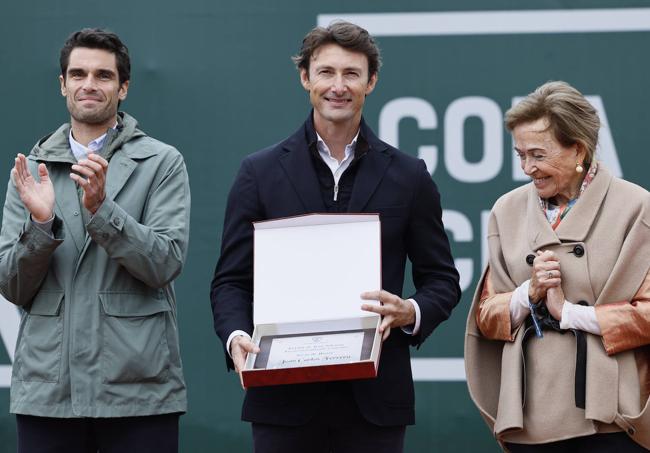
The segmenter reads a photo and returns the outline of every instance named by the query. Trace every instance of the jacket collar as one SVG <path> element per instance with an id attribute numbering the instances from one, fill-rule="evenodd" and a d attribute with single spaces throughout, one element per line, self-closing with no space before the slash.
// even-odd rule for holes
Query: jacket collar
<path id="1" fill-rule="evenodd" d="M 137 165 L 136 159 L 150 156 L 160 152 L 160 147 L 152 146 L 121 146 L 131 141 L 147 135 L 138 129 L 136 119 L 121 111 L 118 115 L 118 128 L 109 130 L 107 139 L 100 153 L 104 156 L 110 158 L 106 180 L 106 198 L 114 199 L 129 179 Z M 51 172 L 56 192 L 56 212 L 67 226 L 80 253 L 86 250 L 90 239 L 86 232 L 80 216 L 73 214 L 78 209 L 84 209 L 79 204 L 76 186 L 68 176 L 68 172 Z M 75 164 L 76 160 L 70 150 L 68 136 L 70 128 L 70 124 L 64 124 L 53 133 L 39 141 L 30 154 L 29 158 L 41 162 Z M 72 209 L 70 203 L 74 205 Z"/>
<path id="2" fill-rule="evenodd" d="M 532 249 L 536 250 L 546 246 L 563 242 L 583 242 L 589 233 L 607 193 L 613 177 L 603 164 L 599 162 L 598 172 L 596 176 L 582 194 L 567 216 L 554 232 L 540 207 L 537 192 L 532 183 L 529 184 L 527 206 L 528 240 Z"/>
<path id="3" fill-rule="evenodd" d="M 75 164 L 76 161 L 70 149 L 69 141 L 70 123 L 65 123 L 52 133 L 42 138 L 31 151 L 29 158 L 41 162 L 58 162 Z M 100 154 L 109 158 L 127 142 L 140 137 L 144 137 L 147 135 L 136 127 L 138 126 L 136 119 L 124 112 L 118 112 L 118 124 L 116 129 L 109 129 L 107 132 L 107 137 Z M 123 151 L 131 158 L 145 158 L 158 153 L 157 147 L 132 147 Z"/>
<path id="4" fill-rule="evenodd" d="M 324 212 L 326 208 L 323 202 L 319 182 L 310 154 L 310 147 L 316 145 L 316 133 L 313 123 L 313 110 L 299 130 L 280 145 L 285 152 L 280 158 L 280 163 L 307 212 Z M 364 209 L 372 194 L 381 180 L 391 159 L 394 150 L 385 143 L 378 139 L 362 118 L 360 125 L 359 138 L 368 145 L 367 151 L 361 156 L 357 155 L 354 159 L 359 159 L 359 168 L 355 181 L 348 208 L 348 212 L 360 212 Z"/>

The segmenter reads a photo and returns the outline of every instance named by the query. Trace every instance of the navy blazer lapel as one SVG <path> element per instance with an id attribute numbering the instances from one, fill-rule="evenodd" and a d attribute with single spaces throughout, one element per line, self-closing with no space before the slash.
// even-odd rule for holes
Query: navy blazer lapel
<path id="1" fill-rule="evenodd" d="M 307 213 L 318 212 L 326 212 L 326 208 L 323 201 L 318 178 L 310 154 L 309 145 L 306 132 L 306 125 L 303 125 L 295 134 L 287 139 L 282 145 L 285 152 L 279 159 L 280 163 L 295 191 L 298 197 L 301 201 Z"/>
<path id="2" fill-rule="evenodd" d="M 366 125 L 362 118 L 360 135 L 367 141 L 369 149 L 364 155 L 360 157 L 359 168 L 356 176 L 352 193 L 348 208 L 348 212 L 362 212 L 383 177 L 388 166 L 391 160 L 392 154 L 388 145 L 378 139 Z"/>

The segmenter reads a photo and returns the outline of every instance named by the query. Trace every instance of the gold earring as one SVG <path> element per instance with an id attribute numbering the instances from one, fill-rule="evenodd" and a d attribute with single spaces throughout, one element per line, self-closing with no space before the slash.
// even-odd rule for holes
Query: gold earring
<path id="1" fill-rule="evenodd" d="M 585 170 L 580 162 L 576 162 L 576 166 L 575 169 L 577 173 L 581 173 Z"/>

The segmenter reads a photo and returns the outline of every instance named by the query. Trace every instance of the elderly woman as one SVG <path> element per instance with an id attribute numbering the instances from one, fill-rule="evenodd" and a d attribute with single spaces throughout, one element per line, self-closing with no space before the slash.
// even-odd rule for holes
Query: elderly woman
<path id="1" fill-rule="evenodd" d="M 523 171 L 533 181 L 502 196 L 493 207 L 488 226 L 489 264 L 477 288 L 468 320 L 465 347 L 467 381 L 472 398 L 500 444 L 511 452 L 637 452 L 650 448 L 650 274 L 650 194 L 641 187 L 615 177 L 594 157 L 600 123 L 596 111 L 580 93 L 565 82 L 545 83 L 506 113 L 506 127 L 511 131 Z"/>

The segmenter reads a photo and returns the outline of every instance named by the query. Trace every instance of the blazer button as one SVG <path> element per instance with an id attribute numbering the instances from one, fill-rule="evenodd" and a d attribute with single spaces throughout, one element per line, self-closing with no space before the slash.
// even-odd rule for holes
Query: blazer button
<path id="1" fill-rule="evenodd" d="M 121 224 L 121 219 L 116 217 L 116 218 L 113 219 L 113 224 L 117 227 L 119 227 Z"/>
<path id="2" fill-rule="evenodd" d="M 531 266 L 532 266 L 535 258 L 535 256 L 534 254 L 530 254 L 526 256 L 526 263 Z"/>
<path id="3" fill-rule="evenodd" d="M 584 247 L 580 245 L 576 245 L 573 250 L 573 254 L 574 253 L 576 257 L 582 257 L 584 254 Z"/>

